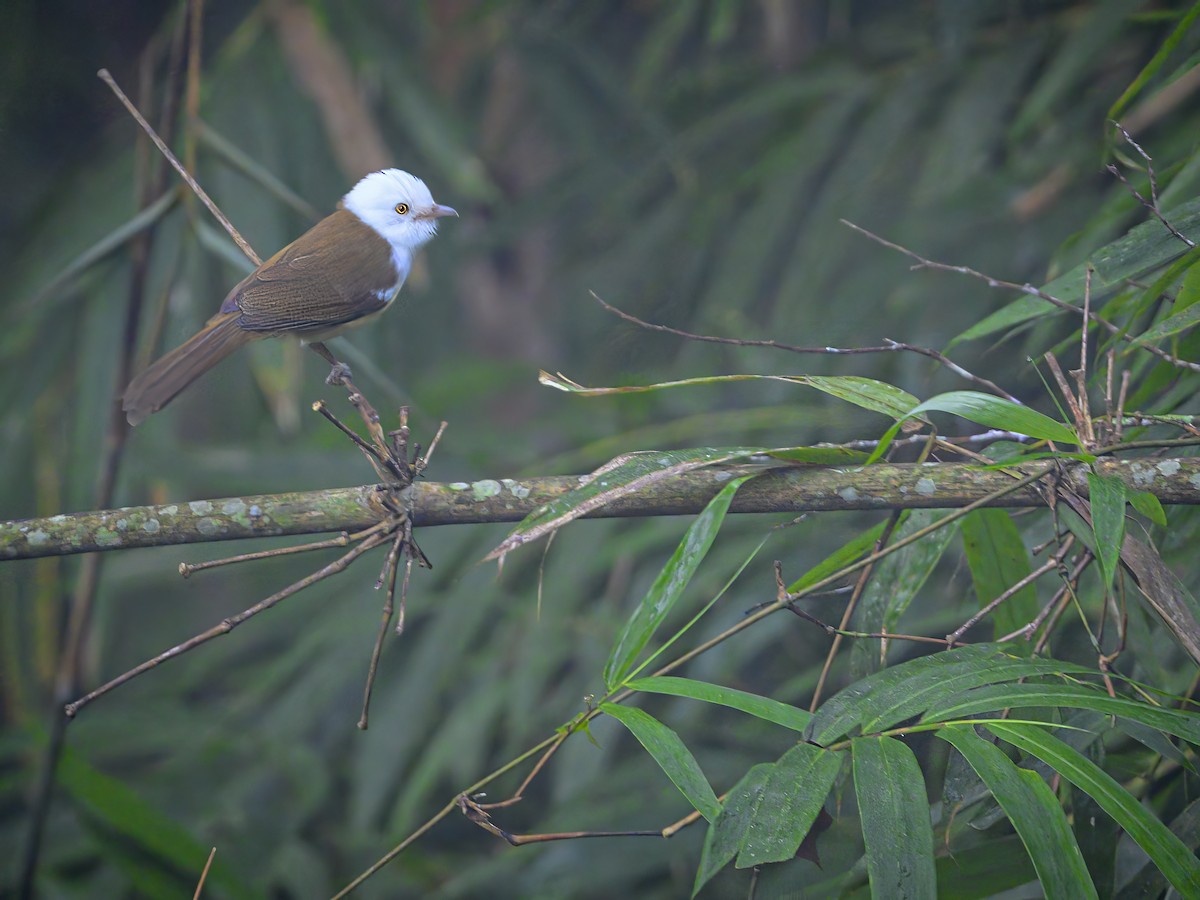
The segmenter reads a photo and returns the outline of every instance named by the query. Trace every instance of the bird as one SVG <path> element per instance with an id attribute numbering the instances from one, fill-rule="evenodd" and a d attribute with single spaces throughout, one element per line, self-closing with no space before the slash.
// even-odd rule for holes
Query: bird
<path id="1" fill-rule="evenodd" d="M 389 307 L 410 272 L 414 251 L 434 237 L 440 218 L 459 215 L 453 208 L 436 203 L 423 180 L 403 170 L 392 168 L 366 174 L 340 201 L 336 210 L 267 260 L 229 291 L 218 311 L 197 334 L 150 365 L 130 382 L 122 396 L 122 407 L 132 427 L 165 406 L 194 381 L 241 346 L 269 337 L 294 336 L 333 365 L 328 384 L 350 379 L 350 368 L 336 360 L 322 341 L 369 321 Z"/>

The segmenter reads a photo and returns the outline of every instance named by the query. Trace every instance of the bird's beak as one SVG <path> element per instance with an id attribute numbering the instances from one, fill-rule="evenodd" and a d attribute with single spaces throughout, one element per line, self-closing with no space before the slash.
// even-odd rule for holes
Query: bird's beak
<path id="1" fill-rule="evenodd" d="M 452 216 L 458 217 L 459 213 L 451 207 L 435 203 L 422 217 L 433 219 Z"/>

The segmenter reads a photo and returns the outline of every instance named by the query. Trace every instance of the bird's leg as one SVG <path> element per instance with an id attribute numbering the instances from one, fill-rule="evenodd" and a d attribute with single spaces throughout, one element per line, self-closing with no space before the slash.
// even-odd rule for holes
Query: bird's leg
<path id="1" fill-rule="evenodd" d="M 332 369 L 325 382 L 330 385 L 344 384 L 352 379 L 351 369 L 348 365 L 336 359 L 322 341 L 307 343 L 308 347 L 317 353 L 331 365 Z"/>

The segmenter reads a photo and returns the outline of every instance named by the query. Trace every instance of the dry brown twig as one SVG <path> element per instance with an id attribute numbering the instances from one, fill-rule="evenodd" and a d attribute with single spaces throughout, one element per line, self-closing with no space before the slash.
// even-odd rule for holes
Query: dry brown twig
<path id="1" fill-rule="evenodd" d="M 199 900 L 203 891 L 203 887 L 213 862 L 217 848 L 213 847 L 211 850 L 201 874 L 194 892 L 193 900 Z"/>
<path id="2" fill-rule="evenodd" d="M 885 338 L 883 345 L 849 348 L 793 345 L 773 340 L 742 339 L 699 334 L 668 326 L 647 322 L 608 303 L 592 290 L 590 295 L 606 310 L 622 319 L 643 329 L 675 335 L 689 340 L 738 346 L 776 349 L 799 354 L 852 355 L 895 352 L 910 352 L 930 358 L 958 376 L 1015 403 L 1021 402 L 992 381 L 973 374 L 938 351 Z"/>
<path id="3" fill-rule="evenodd" d="M 942 263 L 928 259 L 905 247 L 888 240 L 843 218 L 843 224 L 879 244 L 902 254 L 915 261 L 914 269 L 927 269 L 965 275 L 982 281 L 990 287 L 1011 290 L 1036 297 L 1075 315 L 1083 315 L 1084 311 L 1080 307 L 1056 297 L 1029 283 L 1021 284 L 996 278 L 969 267 Z M 1156 346 L 1126 333 L 1124 329 L 1090 311 L 1086 315 L 1086 319 L 1103 327 L 1119 339 L 1127 342 L 1160 358 L 1174 366 L 1200 373 L 1200 364 L 1181 359 Z"/>
<path id="4" fill-rule="evenodd" d="M 1152 158 L 1131 136 L 1119 122 L 1114 121 L 1110 123 L 1121 133 L 1124 139 L 1146 163 L 1151 195 L 1150 199 L 1145 198 L 1129 181 L 1115 164 L 1106 165 L 1107 170 L 1124 185 L 1135 199 L 1154 216 L 1158 219 L 1171 234 L 1190 249 L 1196 246 L 1195 242 L 1181 233 L 1162 213 L 1159 207 L 1156 175 L 1154 171 Z"/>
<path id="5" fill-rule="evenodd" d="M 405 502 L 405 491 L 429 463 L 429 454 L 412 460 L 393 458 L 388 447 L 387 469 L 400 474 L 381 485 L 381 503 L 389 515 L 371 527 L 351 535 L 342 534 L 333 539 L 298 546 L 241 555 L 199 564 L 181 564 L 179 573 L 184 577 L 210 568 L 294 553 L 352 545 L 349 550 L 334 561 L 237 614 L 226 618 L 211 628 L 149 659 L 66 706 L 66 716 L 73 717 L 86 705 L 142 674 L 213 639 L 228 633 L 245 621 L 267 610 L 300 591 L 343 571 L 359 557 L 375 547 L 391 544 L 378 587 L 387 586 L 383 623 L 372 654 L 364 696 L 364 705 L 359 727 L 365 730 L 367 726 L 369 701 L 382 645 L 382 636 L 393 616 L 399 555 L 404 552 L 408 555 L 400 606 L 402 612 L 413 561 L 428 568 L 429 562 L 414 540 Z M 407 410 L 401 409 L 401 421 L 406 424 Z"/>

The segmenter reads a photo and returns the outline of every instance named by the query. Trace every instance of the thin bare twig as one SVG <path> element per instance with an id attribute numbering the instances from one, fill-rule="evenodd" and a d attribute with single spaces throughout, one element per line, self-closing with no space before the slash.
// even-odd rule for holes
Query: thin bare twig
<path id="1" fill-rule="evenodd" d="M 330 411 L 323 401 L 317 401 L 312 404 L 312 409 L 320 414 L 351 440 L 364 454 L 382 481 L 389 481 L 389 476 L 402 479 L 405 475 L 385 447 L 380 448 L 364 440 L 355 432 Z"/>
<path id="2" fill-rule="evenodd" d="M 1060 391 L 1068 405 L 1077 430 L 1082 439 L 1084 434 L 1083 425 L 1084 415 L 1075 395 L 1068 382 L 1056 358 L 1050 352 L 1046 352 L 1043 357 L 1053 376 Z"/>
<path id="3" fill-rule="evenodd" d="M 526 777 L 514 792 L 506 800 L 489 803 L 476 803 L 479 808 L 486 810 L 503 808 L 514 805 L 523 799 L 524 792 L 562 745 L 573 732 L 571 728 L 564 728 L 553 742 L 542 755 Z"/>
<path id="4" fill-rule="evenodd" d="M 257 266 L 263 261 L 211 199 L 195 179 L 180 162 L 146 119 L 140 113 L 117 84 L 107 69 L 101 68 L 97 74 L 110 88 L 154 143 L 159 150 L 190 188 L 201 200 L 243 252 Z"/>
<path id="5" fill-rule="evenodd" d="M 1074 568 L 1064 580 L 1064 583 L 1056 595 L 1057 602 L 1052 601 L 1040 616 L 1045 625 L 1033 651 L 1036 656 L 1044 651 L 1057 622 L 1065 610 L 1076 598 L 1076 592 L 1079 581 L 1084 571 L 1092 561 L 1093 557 L 1090 551 L 1085 551 L 1078 559 Z M 1042 622 L 1039 622 L 1027 635 L 1026 640 L 1030 639 Z M 1043 614 L 1049 610 L 1049 619 Z"/>
<path id="6" fill-rule="evenodd" d="M 835 637 L 826 655 L 810 704 L 810 710 L 815 711 L 819 705 L 826 682 L 843 640 L 845 631 L 874 570 L 873 564 L 863 568 L 856 582 L 852 593 L 845 607 L 839 626 L 835 629 L 825 628 Z M 875 544 L 874 552 L 877 556 L 892 537 L 901 515 L 899 511 L 894 511 L 890 516 L 881 536 Z M 796 610 L 790 603 L 788 608 Z M 814 624 L 821 624 L 813 619 Z"/>
<path id="7" fill-rule="evenodd" d="M 466 818 L 490 833 L 503 839 L 512 846 L 516 846 L 585 838 L 628 837 L 662 837 L 661 830 L 608 831 L 586 832 L 582 831 L 536 834 L 514 834 L 500 828 L 493 823 L 488 812 L 466 795 L 460 795 L 457 800 L 457 806 Z"/>
<path id="8" fill-rule="evenodd" d="M 874 570 L 873 564 L 863 568 L 844 611 L 838 628 L 834 633 L 834 638 L 826 657 L 814 691 L 810 709 L 815 711 L 819 705 L 823 690 L 833 663 L 842 643 L 845 631 Z M 875 553 L 878 554 L 891 538 L 900 520 L 901 511 L 893 511 L 875 547 Z M 933 446 L 933 437 L 927 437 L 926 444 L 917 462 L 923 462 L 928 458 Z M 782 587 L 782 580 L 777 571 L 777 577 Z"/>
<path id="9" fill-rule="evenodd" d="M 211 850 L 201 874 L 194 892 L 193 900 L 198 900 L 201 896 L 204 885 L 214 859 L 217 847 L 213 847 Z"/>
<path id="10" fill-rule="evenodd" d="M 73 718 L 83 707 L 127 682 L 173 658 L 181 655 L 208 641 L 228 633 L 247 619 L 267 610 L 303 589 L 342 571 L 361 555 L 386 541 L 387 534 L 376 534 L 369 537 L 332 563 L 263 600 L 238 614 L 228 617 L 212 628 L 174 647 L 131 669 L 72 703 L 67 704 L 64 711 L 68 718 Z"/>
<path id="11" fill-rule="evenodd" d="M 644 329 L 671 334 L 691 340 L 729 345 L 775 349 L 801 354 L 848 355 L 894 352 L 912 352 L 934 360 L 955 374 L 1015 403 L 1021 403 L 1018 399 L 990 380 L 975 375 L 936 350 L 887 339 L 882 345 L 852 348 L 841 348 L 826 346 L 797 346 L 773 340 L 741 339 L 699 334 L 668 326 L 647 322 L 608 303 L 592 290 L 590 295 L 606 310 L 623 319 Z"/>
<path id="12" fill-rule="evenodd" d="M 950 646 L 949 639 L 918 635 L 888 632 L 864 632 L 849 630 L 827 624 L 803 610 L 793 605 L 786 608 L 801 618 L 820 628 L 827 634 L 843 637 L 880 640 L 884 641 L 901 640 L 913 642 L 934 644 L 944 647 Z"/>
<path id="13" fill-rule="evenodd" d="M 383 642 L 394 614 L 394 600 L 398 568 L 397 559 L 404 545 L 405 533 L 401 530 L 396 534 L 385 560 L 384 570 L 375 586 L 377 590 L 386 582 L 387 593 L 382 611 L 380 624 L 370 659 L 367 678 L 365 683 L 362 710 L 357 727 L 361 730 L 367 730 L 369 726 L 369 706 L 379 660 L 381 655 Z"/>
<path id="14" fill-rule="evenodd" d="M 345 546 L 357 541 L 389 525 L 389 521 L 383 520 L 370 528 L 352 535 L 344 531 L 335 538 L 300 545 L 242 554 L 194 564 L 180 563 L 179 572 L 182 577 L 187 578 L 197 571 L 239 563 L 300 553 Z"/>
<path id="15" fill-rule="evenodd" d="M 940 263 L 923 257 L 909 249 L 886 239 L 843 218 L 843 224 L 881 245 L 905 255 L 916 262 L 916 267 L 965 275 L 981 280 L 990 287 L 1012 290 L 1039 298 L 1065 311 L 1082 316 L 1082 308 L 1062 300 L 1028 283 L 1020 284 L 995 278 L 970 267 Z M 1125 330 L 1092 312 L 1087 317 L 1102 326 L 1119 339 L 1130 343 L 1160 358 L 1174 366 L 1192 371 L 1200 372 L 1200 363 L 1194 363 L 1175 356 L 1135 336 L 1127 334 Z"/>
<path id="16" fill-rule="evenodd" d="M 1064 541 L 1059 551 L 1038 568 L 1022 578 L 1008 588 L 973 615 L 946 638 L 947 644 L 952 647 L 959 642 L 961 638 L 967 631 L 1009 599 L 1042 576 L 1061 567 L 1062 563 L 1074 542 L 1074 535 L 1069 535 Z"/>
<path id="17" fill-rule="evenodd" d="M 1110 164 L 1105 167 L 1115 177 L 1122 182 L 1139 203 L 1158 219 L 1175 238 L 1190 248 L 1196 247 L 1196 243 L 1184 235 L 1162 214 L 1158 204 L 1157 186 L 1152 159 L 1141 146 L 1137 144 L 1121 124 L 1115 121 L 1111 123 L 1119 130 L 1126 141 L 1141 157 L 1146 162 L 1150 185 L 1151 199 L 1146 199 L 1128 180 L 1116 165 Z"/>

